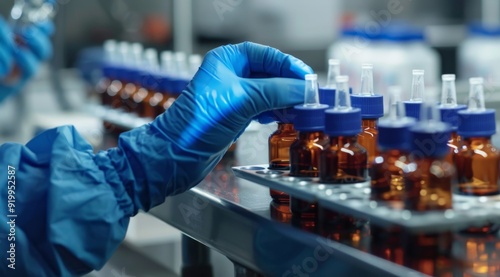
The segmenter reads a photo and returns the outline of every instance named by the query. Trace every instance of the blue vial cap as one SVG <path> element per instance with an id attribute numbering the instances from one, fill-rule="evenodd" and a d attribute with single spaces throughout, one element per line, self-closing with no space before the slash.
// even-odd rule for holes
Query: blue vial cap
<path id="1" fill-rule="evenodd" d="M 448 123 L 440 122 L 432 122 L 432 125 L 427 122 L 419 122 L 410 128 L 411 136 L 411 153 L 417 157 L 441 157 L 446 156 L 449 152 L 448 142 L 451 136 L 451 127 Z"/>
<path id="2" fill-rule="evenodd" d="M 404 101 L 405 109 L 407 118 L 408 117 L 410 117 L 415 119 L 418 120 L 420 119 L 420 114 L 422 102 L 416 102 L 408 101 Z"/>
<path id="3" fill-rule="evenodd" d="M 411 145 L 411 136 L 410 129 L 417 121 L 413 118 L 406 117 L 402 118 L 398 118 L 396 121 L 389 119 L 380 120 L 377 127 L 378 129 L 378 147 L 383 151 L 394 149 L 410 151 Z"/>
<path id="4" fill-rule="evenodd" d="M 458 105 L 454 107 L 439 107 L 441 117 L 441 121 L 445 122 L 451 125 L 452 129 L 452 131 L 457 131 L 460 121 L 458 114 L 458 111 L 463 110 L 467 108 L 467 106 L 463 105 Z"/>
<path id="5" fill-rule="evenodd" d="M 114 71 L 115 73 L 115 78 L 121 81 L 124 81 L 126 78 L 126 68 L 123 66 L 116 66 Z"/>
<path id="6" fill-rule="evenodd" d="M 319 100 L 321 104 L 324 104 L 334 108 L 335 105 L 335 97 L 336 89 L 330 88 L 320 87 L 319 90 Z"/>
<path id="7" fill-rule="evenodd" d="M 457 133 L 461 136 L 465 138 L 472 137 L 490 137 L 496 133 L 495 110 L 491 109 L 487 109 L 481 112 L 464 110 L 458 111 L 459 121 L 460 123 L 458 127 Z"/>
<path id="8" fill-rule="evenodd" d="M 104 64 L 102 67 L 102 72 L 103 76 L 109 79 L 116 79 L 117 77 L 117 70 L 118 70 L 116 66 L 111 64 Z"/>
<path id="9" fill-rule="evenodd" d="M 361 117 L 364 119 L 373 119 L 382 117 L 384 114 L 383 95 L 351 95 L 351 103 L 352 107 L 360 108 L 361 112 Z"/>
<path id="10" fill-rule="evenodd" d="M 343 136 L 353 136 L 359 134 L 361 131 L 361 110 L 357 108 L 353 108 L 346 111 L 342 110 L 329 109 L 325 111 L 325 133 L 329 135 L 334 137 Z"/>
<path id="11" fill-rule="evenodd" d="M 160 75 L 159 76 L 159 91 L 162 93 L 173 93 L 174 89 L 174 80 L 171 76 L 163 74 L 162 74 Z"/>
<path id="12" fill-rule="evenodd" d="M 141 75 L 140 81 L 139 84 L 142 85 L 140 86 L 149 90 L 159 90 L 160 84 L 160 82 L 159 75 L 145 72 L 144 71 Z"/>
<path id="13" fill-rule="evenodd" d="M 293 113 L 297 114 L 293 121 L 294 128 L 299 131 L 323 131 L 325 126 L 325 110 L 328 109 L 328 105 L 321 104 L 313 107 L 301 105 L 295 105 Z"/>
<path id="14" fill-rule="evenodd" d="M 469 33 L 473 35 L 483 36 L 494 37 L 500 36 L 500 25 L 486 25 L 482 23 L 477 22 L 469 24 L 468 29 L 469 29 Z"/>

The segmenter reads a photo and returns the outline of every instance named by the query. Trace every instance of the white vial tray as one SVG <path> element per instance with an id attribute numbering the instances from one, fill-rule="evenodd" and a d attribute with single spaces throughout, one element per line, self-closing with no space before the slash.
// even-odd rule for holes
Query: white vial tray
<path id="1" fill-rule="evenodd" d="M 399 203 L 370 200 L 370 186 L 369 182 L 350 184 L 323 184 L 319 182 L 319 178 L 307 178 L 289 176 L 289 170 L 270 170 L 267 165 L 254 165 L 233 167 L 236 176 L 276 190 L 282 191 L 297 198 L 311 202 L 317 202 L 318 206 L 356 217 L 367 219 L 373 224 L 385 228 L 401 227 L 411 232 L 436 232 L 461 230 L 471 227 L 478 227 L 490 224 L 500 224 L 500 195 L 494 196 L 465 196 L 453 194 L 453 209 L 442 211 L 418 212 L 406 210 Z"/>

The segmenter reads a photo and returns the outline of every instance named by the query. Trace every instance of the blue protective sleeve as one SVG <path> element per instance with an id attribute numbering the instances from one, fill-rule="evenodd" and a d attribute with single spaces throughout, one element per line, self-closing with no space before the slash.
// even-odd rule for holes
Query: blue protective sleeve
<path id="1" fill-rule="evenodd" d="M 176 157 L 175 148 L 163 135 L 149 124 L 121 135 L 118 147 L 94 155 L 90 146 L 78 134 L 73 127 L 65 126 L 47 131 L 36 137 L 25 146 L 17 144 L 5 144 L 0 147 L 0 212 L 1 276 L 70 276 L 79 275 L 102 267 L 125 236 L 130 216 L 134 215 L 139 209 L 146 210 L 163 202 L 166 196 L 180 191 L 175 185 L 167 185 L 176 169 L 171 161 Z M 13 196 L 10 211 L 8 207 L 9 192 Z M 15 251 L 12 260 L 7 259 L 12 255 L 9 250 Z M 13 222 L 14 229 L 10 228 L 9 221 Z M 8 183 L 10 175 L 14 182 Z"/>

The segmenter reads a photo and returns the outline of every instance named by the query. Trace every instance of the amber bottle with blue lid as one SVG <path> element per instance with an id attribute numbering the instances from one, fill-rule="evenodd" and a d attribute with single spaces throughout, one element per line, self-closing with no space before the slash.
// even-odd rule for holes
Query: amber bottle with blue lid
<path id="1" fill-rule="evenodd" d="M 324 149 L 321 153 L 320 160 L 320 182 L 325 183 L 353 183 L 365 181 L 367 176 L 367 152 L 365 148 L 357 142 L 359 133 L 361 132 L 361 109 L 351 107 L 349 89 L 349 76 L 337 76 L 337 89 L 335 107 L 325 111 L 325 132 L 330 138 L 329 146 Z"/>
<path id="2" fill-rule="evenodd" d="M 305 100 L 303 105 L 298 105 L 293 108 L 296 115 L 293 122 L 295 128 L 298 132 L 297 138 L 290 147 L 290 175 L 300 177 L 319 177 L 320 152 L 328 145 L 329 139 L 327 135 L 323 132 L 324 126 L 324 112 L 329 106 L 319 103 L 317 76 L 316 74 L 307 74 L 305 78 Z M 307 202 L 291 196 L 290 199 L 290 207 L 293 215 L 301 217 L 316 217 L 316 204 Z"/>

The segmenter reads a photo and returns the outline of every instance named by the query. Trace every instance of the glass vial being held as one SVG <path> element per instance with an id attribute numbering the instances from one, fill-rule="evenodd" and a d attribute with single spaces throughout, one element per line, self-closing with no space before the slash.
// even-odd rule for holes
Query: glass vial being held
<path id="1" fill-rule="evenodd" d="M 479 196 L 494 195 L 500 193 L 499 180 L 499 176 L 500 156 L 497 149 L 491 144 L 491 136 L 496 133 L 495 114 L 495 109 L 485 109 L 483 85 L 483 78 L 470 78 L 470 91 L 468 109 L 458 112 L 459 118 L 461 123 L 458 127 L 458 133 L 463 139 L 462 146 L 455 157 L 455 161 L 458 173 L 459 185 L 458 190 L 460 194 Z"/>
<path id="2" fill-rule="evenodd" d="M 353 183 L 365 181 L 367 176 L 367 150 L 357 142 L 359 133 L 361 132 L 361 109 L 351 107 L 348 80 L 349 82 L 349 76 L 337 76 L 337 83 L 336 104 L 334 108 L 325 111 L 325 132 L 330 136 L 330 146 L 321 152 L 320 161 L 320 181 L 326 183 Z"/>
<path id="3" fill-rule="evenodd" d="M 319 104 L 317 74 L 307 74 L 305 78 L 305 100 L 303 105 L 298 105 L 293 108 L 296 115 L 294 119 L 294 126 L 298 133 L 297 138 L 290 147 L 290 175 L 300 177 L 318 177 L 319 173 L 320 153 L 328 144 L 329 138 L 323 131 L 324 127 L 324 112 L 329 105 Z M 316 216 L 316 204 L 307 202 L 291 196 L 290 199 L 290 206 L 292 213 L 296 216 L 307 217 Z"/>
<path id="4" fill-rule="evenodd" d="M 384 115 L 384 103 L 383 96 L 374 93 L 373 84 L 373 66 L 370 64 L 363 64 L 361 74 L 361 89 L 359 93 L 355 93 L 351 96 L 352 106 L 361 110 L 362 125 L 362 129 L 358 136 L 359 143 L 367 150 L 369 164 L 370 166 L 374 159 L 378 154 L 377 145 L 377 139 L 378 135 L 377 124 L 378 119 Z"/>
<path id="5" fill-rule="evenodd" d="M 379 132 L 378 141 L 378 147 L 381 152 L 374 160 L 370 169 L 371 185 L 371 196 L 372 200 L 389 201 L 393 202 L 396 206 L 401 208 L 403 202 L 404 190 L 404 184 L 403 175 L 405 167 L 410 163 L 410 127 L 414 125 L 416 121 L 414 118 L 406 117 L 403 103 L 401 100 L 401 89 L 398 87 L 389 87 L 389 113 L 388 117 L 381 119 L 378 125 Z"/>

